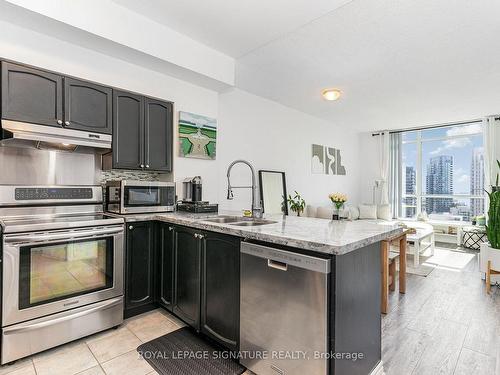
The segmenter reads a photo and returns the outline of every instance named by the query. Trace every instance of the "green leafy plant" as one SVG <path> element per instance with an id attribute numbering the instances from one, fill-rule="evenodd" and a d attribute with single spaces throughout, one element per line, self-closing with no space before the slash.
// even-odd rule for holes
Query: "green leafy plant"
<path id="1" fill-rule="evenodd" d="M 500 249 L 500 190 L 496 189 L 491 189 L 493 190 L 491 193 L 487 192 L 489 197 L 488 223 L 486 226 L 487 236 L 491 247 L 496 249 Z M 496 186 L 498 187 L 499 176 L 497 173 Z M 497 160 L 497 163 L 500 170 L 500 161 Z"/>
<path id="2" fill-rule="evenodd" d="M 496 182 L 495 186 L 498 187 L 499 185 L 499 176 L 500 172 L 498 174 L 497 172 L 496 178 Z M 500 160 L 497 160 L 497 164 L 500 171 L 500 161 Z"/>
<path id="3" fill-rule="evenodd" d="M 299 215 L 304 211 L 306 203 L 305 201 L 296 190 L 294 196 L 289 195 L 287 201 L 288 205 L 289 203 L 290 208 L 292 211 L 297 213 L 297 216 L 301 216 Z"/>
<path id="4" fill-rule="evenodd" d="M 489 200 L 490 201 L 488 215 L 488 223 L 486 226 L 487 236 L 491 246 L 496 249 L 500 249 L 500 191 L 496 191 L 491 193 L 488 192 Z"/>

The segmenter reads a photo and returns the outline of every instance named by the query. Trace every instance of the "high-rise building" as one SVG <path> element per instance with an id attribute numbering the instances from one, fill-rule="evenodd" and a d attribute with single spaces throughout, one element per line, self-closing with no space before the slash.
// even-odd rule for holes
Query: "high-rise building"
<path id="1" fill-rule="evenodd" d="M 434 194 L 441 195 L 453 195 L 453 157 L 448 155 L 442 155 L 440 156 L 432 157 L 427 165 L 426 186 L 426 194 L 430 195 Z M 426 213 L 448 213 L 453 204 L 453 198 L 427 198 L 425 204 Z"/>
<path id="2" fill-rule="evenodd" d="M 408 195 L 416 195 L 416 172 L 414 166 L 406 166 L 405 177 L 405 193 Z M 416 197 L 405 197 L 405 217 L 414 217 L 416 214 Z"/>
<path id="3" fill-rule="evenodd" d="M 470 195 L 484 195 L 484 150 L 481 146 L 473 149 L 471 162 L 470 185 Z M 484 199 L 480 198 L 471 198 L 470 202 L 471 210 L 471 215 L 475 216 L 484 214 L 485 207 L 484 204 Z"/>

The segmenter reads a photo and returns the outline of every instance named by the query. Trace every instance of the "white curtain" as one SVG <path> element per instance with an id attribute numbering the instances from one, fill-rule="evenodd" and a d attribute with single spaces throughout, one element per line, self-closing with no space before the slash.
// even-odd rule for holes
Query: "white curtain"
<path id="1" fill-rule="evenodd" d="M 499 171 L 496 160 L 500 160 L 500 121 L 499 117 L 492 116 L 484 119 L 483 122 L 483 133 L 484 155 L 485 181 L 485 188 L 489 189 L 491 185 L 495 185 L 496 176 Z"/>
<path id="2" fill-rule="evenodd" d="M 388 190 L 389 188 L 389 201 L 392 207 L 392 212 L 393 218 L 397 218 L 401 217 L 401 211 L 400 213 L 402 194 L 402 178 L 401 174 L 402 150 L 401 146 L 402 142 L 402 133 L 394 133 L 390 135 L 390 164 Z"/>
<path id="3" fill-rule="evenodd" d="M 493 116 L 483 119 L 483 134 L 484 156 L 485 184 L 485 189 L 490 190 L 490 187 L 496 183 L 496 175 L 500 172 L 497 165 L 496 160 L 500 160 L 500 118 Z M 489 200 L 487 195 L 485 201 L 485 210 L 487 215 L 489 204 Z"/>
<path id="4" fill-rule="evenodd" d="M 389 197 L 388 182 L 390 167 L 390 135 L 388 131 L 384 131 L 379 137 L 379 163 L 380 173 L 381 187 L 380 204 L 389 204 Z"/>

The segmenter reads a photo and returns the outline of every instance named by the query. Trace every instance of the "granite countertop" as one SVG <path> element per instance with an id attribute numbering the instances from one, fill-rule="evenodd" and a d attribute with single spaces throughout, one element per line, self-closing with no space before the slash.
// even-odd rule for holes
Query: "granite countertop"
<path id="1" fill-rule="evenodd" d="M 328 254 L 341 255 L 401 233 L 403 229 L 394 222 L 385 222 L 368 220 L 346 221 L 336 221 L 306 217 L 265 215 L 265 219 L 277 221 L 276 223 L 250 227 L 241 227 L 229 224 L 215 223 L 203 221 L 205 219 L 219 215 L 229 215 L 236 216 L 234 212 L 220 212 L 216 214 L 197 214 L 182 212 L 167 213 L 116 215 L 124 218 L 126 222 L 153 220 L 161 221 L 209 231 L 217 232 L 260 241 L 288 246 Z"/>

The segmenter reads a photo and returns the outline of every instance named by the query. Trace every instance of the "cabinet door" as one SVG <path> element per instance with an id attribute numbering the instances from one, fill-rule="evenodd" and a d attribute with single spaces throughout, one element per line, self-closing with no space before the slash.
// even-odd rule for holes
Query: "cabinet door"
<path id="1" fill-rule="evenodd" d="M 170 172 L 172 169 L 172 159 L 173 137 L 172 133 L 173 123 L 172 103 L 146 98 L 145 99 L 145 163 L 146 169 L 157 171 L 165 171 Z"/>
<path id="2" fill-rule="evenodd" d="M 153 236 L 154 230 L 152 222 L 134 222 L 132 223 L 127 223 L 126 264 L 125 283 L 125 309 L 135 308 L 146 304 L 154 302 L 154 267 L 155 263 L 154 244 L 154 238 Z"/>
<path id="3" fill-rule="evenodd" d="M 60 127 L 63 119 L 63 112 L 62 108 L 63 96 L 62 76 L 2 61 L 2 117 L 11 120 Z"/>
<path id="4" fill-rule="evenodd" d="M 159 272 L 160 274 L 158 292 L 158 300 L 159 304 L 168 310 L 172 312 L 173 304 L 174 271 L 174 245 L 173 241 L 174 237 L 174 227 L 171 225 L 162 223 L 159 227 Z"/>
<path id="5" fill-rule="evenodd" d="M 201 331 L 231 350 L 237 350 L 239 345 L 240 281 L 240 242 L 238 238 L 205 231 L 202 241 L 202 285 Z"/>
<path id="6" fill-rule="evenodd" d="M 189 325 L 199 330 L 200 302 L 200 242 L 195 236 L 195 231 L 190 229 L 179 227 L 175 227 L 174 232 L 175 266 L 174 305 L 173 312 Z"/>
<path id="7" fill-rule="evenodd" d="M 64 112 L 64 119 L 65 117 L 64 127 L 68 128 L 108 134 L 112 134 L 112 89 L 107 87 L 84 81 L 71 78 L 64 78 L 64 91 L 65 95 Z"/>
<path id="8" fill-rule="evenodd" d="M 113 92 L 113 144 L 112 148 L 113 158 L 113 168 L 134 169 L 141 169 L 144 164 L 144 151 L 143 147 L 144 143 L 144 105 L 142 96 L 115 90 Z"/>

